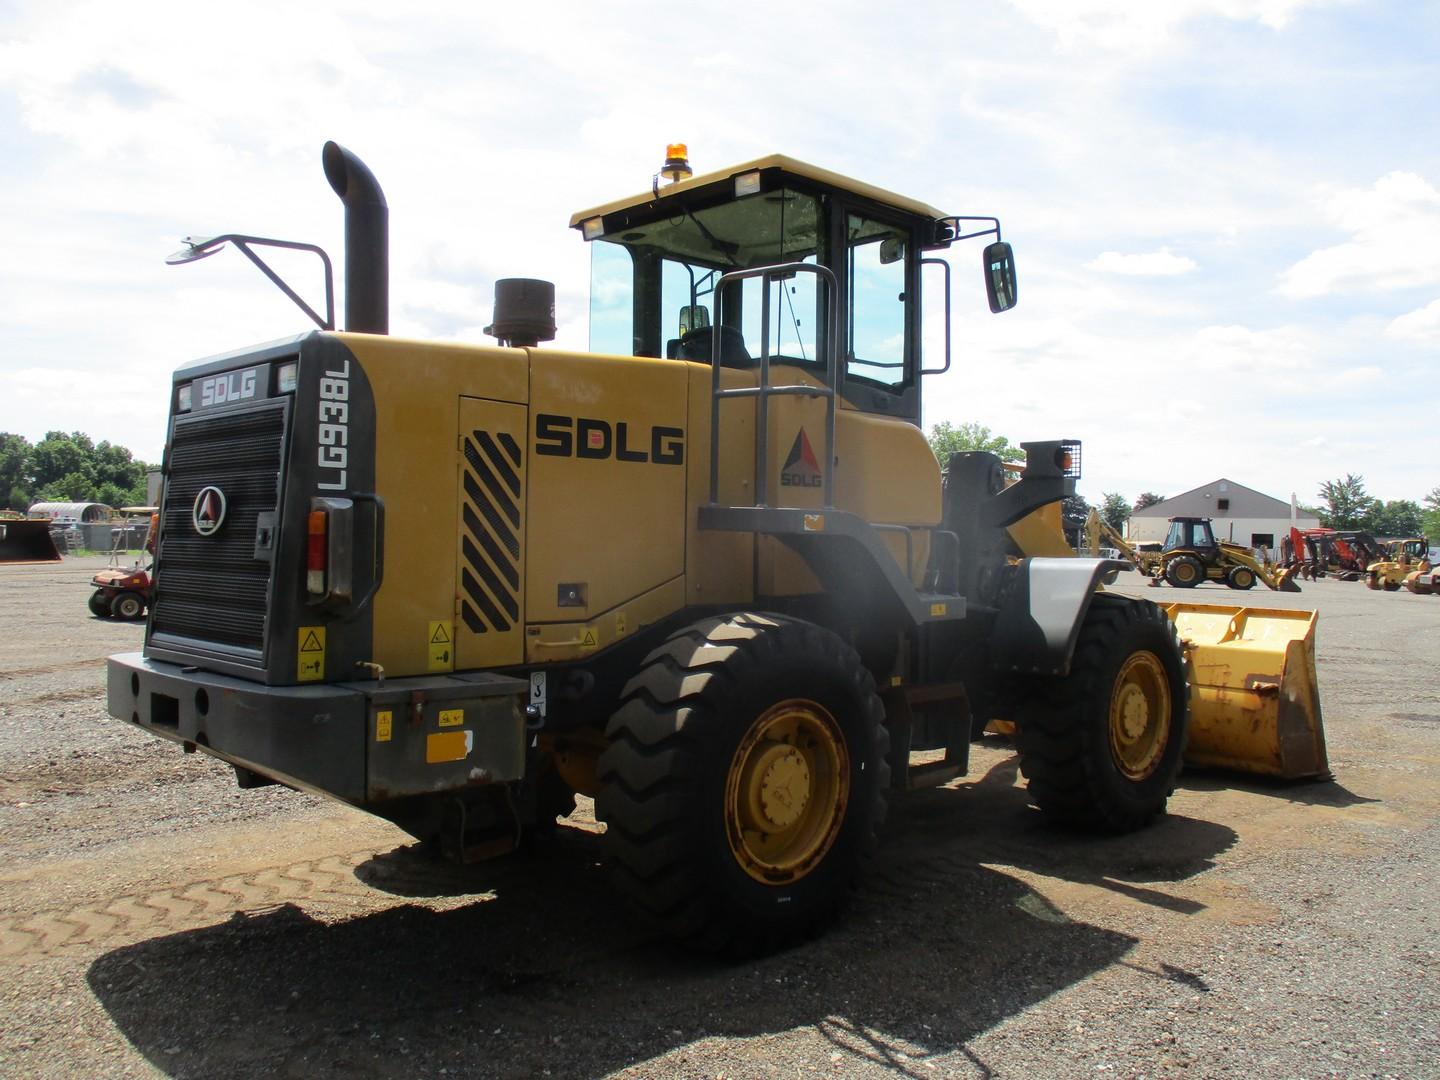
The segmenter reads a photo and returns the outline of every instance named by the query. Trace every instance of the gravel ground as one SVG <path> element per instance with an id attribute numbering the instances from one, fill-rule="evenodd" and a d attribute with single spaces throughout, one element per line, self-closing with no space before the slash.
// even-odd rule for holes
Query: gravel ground
<path id="1" fill-rule="evenodd" d="M 1320 608 L 1319 675 L 1335 782 L 1272 786 L 1221 774 L 1186 774 L 1166 819 L 1138 836 L 1097 841 L 1051 832 L 1028 807 L 1009 745 L 994 739 L 976 747 L 968 779 L 894 800 L 879 866 L 825 938 L 756 963 L 728 967 L 682 954 L 635 923 L 607 890 L 588 807 L 543 850 L 477 867 L 452 869 L 419 859 L 398 830 L 353 811 L 284 789 L 235 790 L 229 770 L 105 718 L 103 656 L 139 646 L 141 626 L 92 619 L 85 610 L 88 577 L 104 560 L 71 559 L 57 566 L 0 566 L 0 978 L 9 1022 L 0 1027 L 0 1073 L 7 1076 L 952 1077 L 1440 1077 L 1440 1002 L 1435 883 L 1440 862 L 1440 677 L 1440 598 L 1370 592 L 1357 583 L 1306 582 L 1304 595 L 1249 593 L 1252 605 Z M 1228 589 L 1142 590 L 1154 599 L 1232 603 Z"/>

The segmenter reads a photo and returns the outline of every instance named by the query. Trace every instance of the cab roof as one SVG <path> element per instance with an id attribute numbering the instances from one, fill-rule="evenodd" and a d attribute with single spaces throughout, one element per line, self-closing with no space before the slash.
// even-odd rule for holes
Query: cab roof
<path id="1" fill-rule="evenodd" d="M 663 186 L 658 189 L 658 199 L 663 200 L 750 172 L 773 169 L 852 194 L 912 214 L 933 220 L 940 220 L 950 216 L 930 205 L 853 179 L 780 154 L 767 156 Z M 640 194 L 577 212 L 570 219 L 570 227 L 579 227 L 583 221 L 627 209 L 649 205 L 657 201 L 657 192 L 647 191 Z"/>

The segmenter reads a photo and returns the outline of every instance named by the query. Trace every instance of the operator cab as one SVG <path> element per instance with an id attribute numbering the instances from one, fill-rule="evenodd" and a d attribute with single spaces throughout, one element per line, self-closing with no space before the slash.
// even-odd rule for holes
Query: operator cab
<path id="1" fill-rule="evenodd" d="M 920 377 L 949 367 L 949 265 L 928 255 L 962 239 L 993 235 L 984 252 L 984 272 L 991 311 L 1005 311 L 1016 303 L 1016 283 L 1011 248 L 1001 240 L 998 219 L 950 216 L 926 205 L 777 154 L 692 179 L 683 146 L 673 145 L 662 173 L 675 181 L 661 188 L 659 175 L 647 194 L 574 214 L 571 222 L 592 244 L 590 351 L 710 363 L 717 335 L 721 367 L 754 368 L 764 353 L 772 366 L 800 368 L 823 381 L 829 349 L 837 349 L 840 397 L 853 408 L 920 422 Z M 945 357 L 921 369 L 921 277 L 944 273 Z M 757 275 L 725 283 L 717 304 L 716 287 L 722 275 L 783 264 L 819 267 L 834 273 L 837 295 L 831 299 L 824 275 L 796 270 L 782 275 Z"/>
<path id="2" fill-rule="evenodd" d="M 1162 551 L 1191 550 L 1204 554 L 1217 552 L 1218 547 L 1214 538 L 1210 518 L 1195 518 L 1177 517 L 1169 519 L 1170 527 Z"/>

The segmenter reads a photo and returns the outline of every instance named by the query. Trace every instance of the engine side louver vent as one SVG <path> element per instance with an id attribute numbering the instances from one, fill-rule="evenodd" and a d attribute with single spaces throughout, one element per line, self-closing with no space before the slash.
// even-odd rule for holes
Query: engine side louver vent
<path id="1" fill-rule="evenodd" d="M 522 449 L 511 434 L 474 430 L 464 440 L 461 555 L 461 617 L 473 633 L 504 632 L 520 621 L 520 583 L 522 472 Z"/>

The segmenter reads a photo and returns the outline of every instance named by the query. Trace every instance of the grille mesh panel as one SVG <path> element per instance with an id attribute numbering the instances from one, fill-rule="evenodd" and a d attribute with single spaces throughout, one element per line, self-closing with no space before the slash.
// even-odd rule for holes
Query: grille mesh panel
<path id="1" fill-rule="evenodd" d="M 201 417 L 175 425 L 163 510 L 161 559 L 151 631 L 200 641 L 263 652 L 271 563 L 253 558 L 258 514 L 277 510 L 285 424 L 283 403 L 254 411 Z M 213 536 L 201 537 L 192 526 L 192 509 L 199 491 L 208 486 L 220 488 L 227 501 L 226 516 L 222 527 Z"/>

